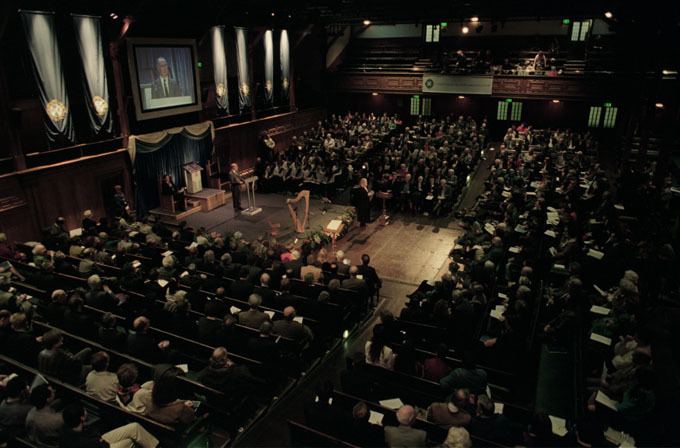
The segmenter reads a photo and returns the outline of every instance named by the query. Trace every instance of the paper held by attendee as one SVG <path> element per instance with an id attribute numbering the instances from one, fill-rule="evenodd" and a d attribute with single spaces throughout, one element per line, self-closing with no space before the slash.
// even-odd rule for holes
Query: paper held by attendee
<path id="1" fill-rule="evenodd" d="M 590 312 L 595 314 L 606 315 L 607 315 L 612 311 L 608 308 L 596 305 L 594 305 L 590 308 Z"/>
<path id="2" fill-rule="evenodd" d="M 405 404 L 398 398 L 393 398 L 395 399 L 391 399 L 383 400 L 379 401 L 379 404 L 384 407 L 391 409 L 396 410 L 402 407 Z"/>
<path id="3" fill-rule="evenodd" d="M 587 253 L 587 256 L 600 260 L 604 257 L 605 253 L 594 249 L 589 249 Z"/>
<path id="4" fill-rule="evenodd" d="M 384 417 L 384 414 L 371 410 L 369 416 L 369 423 L 382 426 L 382 422 Z"/>
<path id="5" fill-rule="evenodd" d="M 301 316 L 295 316 L 297 317 L 293 318 L 293 321 L 297 322 L 301 324 L 303 323 L 303 317 Z"/>
<path id="6" fill-rule="evenodd" d="M 603 297 L 606 297 L 607 295 L 607 293 L 596 285 L 597 284 L 593 284 L 594 289 Z"/>
<path id="7" fill-rule="evenodd" d="M 605 432 L 604 430 L 604 435 L 607 440 L 613 444 L 621 448 L 635 448 L 635 441 L 633 437 L 629 435 L 622 432 L 616 430 L 610 427 L 609 426 Z"/>
<path id="8" fill-rule="evenodd" d="M 235 306 L 231 306 L 230 309 L 230 313 L 233 314 L 237 314 L 241 312 L 241 309 Z"/>
<path id="9" fill-rule="evenodd" d="M 504 407 L 504 403 L 500 403 L 496 402 L 494 404 L 494 413 L 497 414 L 503 414 Z"/>
<path id="10" fill-rule="evenodd" d="M 176 367 L 186 374 L 189 372 L 188 365 L 189 364 L 179 364 L 174 366 Z"/>
<path id="11" fill-rule="evenodd" d="M 619 403 L 618 401 L 612 399 L 603 392 L 602 391 L 598 391 L 595 398 L 595 401 L 615 411 L 619 411 L 617 407 Z"/>
<path id="12" fill-rule="evenodd" d="M 265 310 L 264 313 L 268 315 L 270 319 L 273 319 L 275 312 L 271 310 Z"/>
<path id="13" fill-rule="evenodd" d="M 612 341 L 611 338 L 606 337 L 602 335 L 600 335 L 596 333 L 591 333 L 590 339 L 594 341 L 598 342 L 607 346 L 611 346 Z"/>
<path id="14" fill-rule="evenodd" d="M 551 427 L 553 434 L 561 437 L 567 434 L 568 431 L 566 425 L 566 420 L 562 418 L 550 415 L 549 414 L 549 418 L 551 422 Z"/>

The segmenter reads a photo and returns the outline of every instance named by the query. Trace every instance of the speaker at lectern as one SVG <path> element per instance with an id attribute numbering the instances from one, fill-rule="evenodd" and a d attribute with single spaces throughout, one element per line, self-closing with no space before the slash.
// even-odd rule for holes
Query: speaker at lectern
<path id="1" fill-rule="evenodd" d="M 202 191 L 202 183 L 201 172 L 203 169 L 197 162 L 191 162 L 186 164 L 182 166 L 183 170 L 186 189 L 187 193 L 194 194 Z"/>

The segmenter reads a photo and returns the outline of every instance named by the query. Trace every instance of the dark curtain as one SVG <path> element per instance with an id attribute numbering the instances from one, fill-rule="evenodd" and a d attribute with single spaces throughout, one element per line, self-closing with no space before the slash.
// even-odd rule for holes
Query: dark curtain
<path id="1" fill-rule="evenodd" d="M 136 144 L 136 152 L 134 164 L 134 171 L 136 207 L 137 216 L 141 217 L 146 216 L 151 209 L 158 207 L 160 203 L 159 194 L 159 182 L 162 175 L 167 174 L 171 175 L 175 183 L 178 187 L 184 186 L 182 165 L 196 160 L 203 168 L 211 155 L 213 147 L 210 128 L 205 134 L 198 136 L 193 136 L 185 132 L 170 135 L 157 144 L 151 145 L 138 140 Z"/>

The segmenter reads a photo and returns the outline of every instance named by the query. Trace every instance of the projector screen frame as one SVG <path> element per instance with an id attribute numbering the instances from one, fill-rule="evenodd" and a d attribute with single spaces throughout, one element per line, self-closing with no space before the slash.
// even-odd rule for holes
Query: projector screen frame
<path id="1" fill-rule="evenodd" d="M 133 38 L 126 38 L 127 43 L 128 63 L 131 85 L 131 89 L 135 107 L 135 111 L 137 120 L 144 120 L 160 118 L 194 112 L 198 112 L 202 110 L 200 81 L 197 60 L 197 47 L 195 39 L 177 38 L 148 38 L 137 37 Z M 163 47 L 174 48 L 189 47 L 191 54 L 191 60 L 194 78 L 193 88 L 195 101 L 193 103 L 174 106 L 163 107 L 145 111 L 143 107 L 141 86 L 139 82 L 137 61 L 135 51 L 136 47 Z"/>

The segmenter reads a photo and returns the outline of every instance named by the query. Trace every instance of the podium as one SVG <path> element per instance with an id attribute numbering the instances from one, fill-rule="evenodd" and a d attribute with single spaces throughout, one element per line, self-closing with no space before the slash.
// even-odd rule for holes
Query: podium
<path id="1" fill-rule="evenodd" d="M 182 166 L 183 170 L 186 189 L 187 193 L 192 194 L 198 193 L 203 189 L 202 186 L 201 171 L 203 170 L 198 163 L 194 162 L 190 162 Z"/>
<path id="2" fill-rule="evenodd" d="M 255 199 L 255 183 L 258 178 L 257 176 L 251 176 L 244 179 L 246 188 L 248 204 L 247 208 L 240 213 L 247 216 L 252 216 L 262 212 L 262 208 L 256 206 Z"/>

